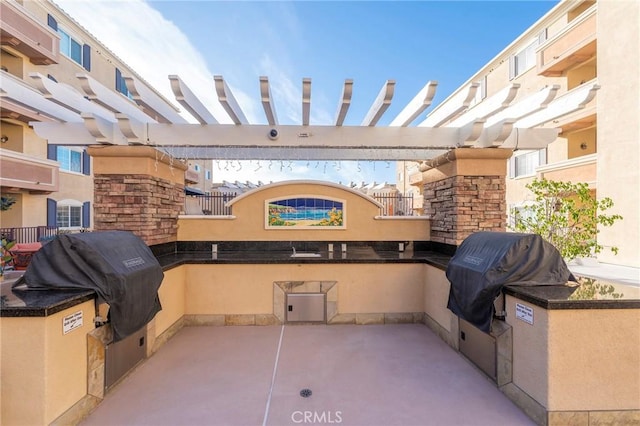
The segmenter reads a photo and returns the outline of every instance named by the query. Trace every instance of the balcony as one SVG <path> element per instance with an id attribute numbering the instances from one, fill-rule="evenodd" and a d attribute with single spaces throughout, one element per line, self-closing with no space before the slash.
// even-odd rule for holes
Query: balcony
<path id="1" fill-rule="evenodd" d="M 58 35 L 47 27 L 41 24 L 33 17 L 21 6 L 15 2 L 2 1 L 0 4 L 0 33 L 2 46 L 7 46 L 15 50 L 28 57 L 31 62 L 36 65 L 49 65 L 58 63 L 59 47 L 60 40 Z"/>
<path id="2" fill-rule="evenodd" d="M 537 71 L 539 75 L 551 77 L 556 76 L 561 76 L 568 70 L 594 57 L 597 52 L 596 27 L 596 16 L 597 6 L 593 6 L 585 11 L 582 15 L 571 22 L 558 34 L 541 45 L 538 51 Z"/>
<path id="3" fill-rule="evenodd" d="M 57 162 L 33 157 L 15 151 L 0 149 L 0 187 L 9 191 L 28 191 L 32 193 L 49 193 L 59 191 L 59 166 Z"/>
<path id="4" fill-rule="evenodd" d="M 185 181 L 186 183 L 195 184 L 199 183 L 199 173 L 192 169 L 187 169 L 185 172 Z"/>

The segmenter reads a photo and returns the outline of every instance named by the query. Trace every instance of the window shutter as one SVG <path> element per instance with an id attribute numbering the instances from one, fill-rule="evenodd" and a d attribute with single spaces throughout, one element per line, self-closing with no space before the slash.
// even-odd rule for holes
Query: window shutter
<path id="1" fill-rule="evenodd" d="M 122 80 L 122 76 L 120 71 L 117 67 L 115 70 L 115 88 L 117 92 L 122 93 L 122 86 L 121 88 Z"/>
<path id="2" fill-rule="evenodd" d="M 49 74 L 47 74 L 47 78 L 57 83 L 57 81 L 53 75 Z"/>
<path id="3" fill-rule="evenodd" d="M 515 78 L 516 76 L 516 59 L 515 55 L 511 55 L 509 58 L 509 79 L 511 80 Z"/>
<path id="4" fill-rule="evenodd" d="M 547 152 L 546 148 L 539 150 L 539 165 L 546 165 L 547 163 Z"/>
<path id="5" fill-rule="evenodd" d="M 508 177 L 510 178 L 514 178 L 516 174 L 515 171 L 515 157 L 512 156 L 508 161 Z"/>
<path id="6" fill-rule="evenodd" d="M 56 227 L 57 225 L 57 203 L 54 199 L 47 198 L 47 226 L 52 227 Z"/>
<path id="7" fill-rule="evenodd" d="M 89 202 L 84 202 L 82 208 L 82 227 L 85 228 L 90 228 L 90 215 L 91 203 Z"/>
<path id="8" fill-rule="evenodd" d="M 56 30 L 57 32 L 58 28 L 57 22 L 55 18 L 49 14 L 47 16 L 47 20 L 48 26 L 52 28 L 55 32 Z"/>
<path id="9" fill-rule="evenodd" d="M 544 28 L 538 35 L 538 44 L 543 44 L 547 39 L 547 28 Z"/>
<path id="10" fill-rule="evenodd" d="M 90 156 L 85 150 L 82 154 L 82 171 L 84 175 L 90 175 L 91 173 L 91 169 L 90 164 L 91 164 L 90 160 Z"/>
<path id="11" fill-rule="evenodd" d="M 57 145 L 48 144 L 47 147 L 47 159 L 55 161 L 57 161 Z"/>
<path id="12" fill-rule="evenodd" d="M 89 45 L 88 44 L 84 44 L 82 48 L 83 53 L 82 58 L 83 56 L 83 66 L 87 71 L 91 71 L 91 49 Z"/>

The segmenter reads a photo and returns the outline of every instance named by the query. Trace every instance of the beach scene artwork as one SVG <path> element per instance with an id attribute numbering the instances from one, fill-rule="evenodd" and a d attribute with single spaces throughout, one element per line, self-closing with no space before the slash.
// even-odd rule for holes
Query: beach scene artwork
<path id="1" fill-rule="evenodd" d="M 333 229 L 345 227 L 345 210 L 344 212 L 345 201 L 341 200 L 313 197 L 298 196 L 282 199 L 274 199 L 266 201 L 266 210 L 267 216 L 266 227 L 279 229 L 288 228 L 294 229 L 305 228 L 329 228 Z"/>

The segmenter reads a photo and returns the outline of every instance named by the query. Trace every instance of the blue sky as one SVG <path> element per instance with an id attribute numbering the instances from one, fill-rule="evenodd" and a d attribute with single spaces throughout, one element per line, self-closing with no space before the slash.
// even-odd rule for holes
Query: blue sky
<path id="1" fill-rule="evenodd" d="M 439 82 L 433 106 L 413 123 L 418 124 L 440 102 L 553 7 L 558 1 L 404 1 L 351 2 L 331 1 L 248 2 L 242 1 L 109 1 L 53 0 L 137 72 L 173 101 L 167 75 L 178 74 L 207 105 L 219 121 L 229 123 L 214 95 L 213 75 L 223 75 L 251 123 L 266 124 L 259 96 L 259 76 L 269 77 L 277 115 L 281 124 L 300 124 L 302 78 L 312 78 L 311 125 L 329 125 L 333 120 L 345 78 L 354 79 L 352 103 L 344 125 L 359 125 L 386 80 L 396 80 L 393 103 L 377 125 L 386 126 L 429 80 Z M 290 164 L 244 163 L 213 162 L 214 181 L 272 181 L 307 178 L 344 182 L 395 182 L 394 164 L 366 162 L 329 162 L 318 166 L 303 161 Z"/>

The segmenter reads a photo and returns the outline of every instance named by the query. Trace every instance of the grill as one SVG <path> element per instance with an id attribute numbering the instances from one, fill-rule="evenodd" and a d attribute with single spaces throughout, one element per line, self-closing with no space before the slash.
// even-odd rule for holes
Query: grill
<path id="1" fill-rule="evenodd" d="M 54 239 L 35 253 L 22 279 L 29 289 L 90 289 L 95 291 L 101 300 L 109 305 L 109 321 L 113 329 L 114 342 L 121 340 L 139 330 L 149 322 L 161 308 L 157 292 L 163 278 L 162 269 L 150 249 L 140 238 L 129 232 L 123 231 L 104 231 L 87 233 L 63 234 Z"/>
<path id="2" fill-rule="evenodd" d="M 491 377 L 496 379 L 496 336 L 504 332 L 506 324 L 500 321 L 496 324 L 495 319 L 504 319 L 504 297 L 501 291 L 505 285 L 564 285 L 569 281 L 576 281 L 557 249 L 538 235 L 501 232 L 478 232 L 467 237 L 457 249 L 446 270 L 446 275 L 451 284 L 447 306 L 459 319 L 460 332 L 459 341 L 460 351 Z"/>

